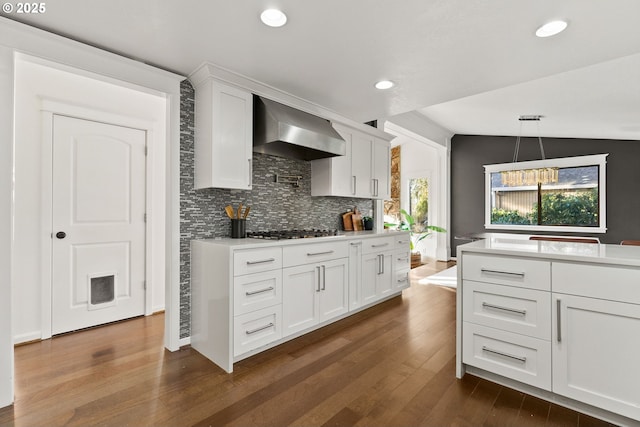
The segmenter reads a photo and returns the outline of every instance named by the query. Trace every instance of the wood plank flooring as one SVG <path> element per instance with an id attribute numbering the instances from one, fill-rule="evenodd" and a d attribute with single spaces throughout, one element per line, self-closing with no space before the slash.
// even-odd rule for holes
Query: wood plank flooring
<path id="1" fill-rule="evenodd" d="M 0 410 L 0 425 L 5 426 L 290 426 L 608 426 L 604 422 L 469 375 L 461 380 L 455 379 L 455 289 L 418 284 L 418 279 L 453 265 L 432 262 L 411 271 L 412 286 L 403 295 L 324 328 L 237 363 L 233 374 L 229 375 L 189 347 L 173 353 L 163 350 L 163 316 L 159 315 L 113 324 L 18 347 L 15 352 L 16 400 L 14 405 Z"/>

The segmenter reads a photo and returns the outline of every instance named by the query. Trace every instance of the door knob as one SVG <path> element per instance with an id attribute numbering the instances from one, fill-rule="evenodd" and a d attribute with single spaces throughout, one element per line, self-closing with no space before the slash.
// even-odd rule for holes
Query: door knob
<path id="1" fill-rule="evenodd" d="M 62 231 L 58 231 L 60 232 L 57 232 L 55 236 L 59 239 L 64 239 L 66 237 L 66 233 Z"/>

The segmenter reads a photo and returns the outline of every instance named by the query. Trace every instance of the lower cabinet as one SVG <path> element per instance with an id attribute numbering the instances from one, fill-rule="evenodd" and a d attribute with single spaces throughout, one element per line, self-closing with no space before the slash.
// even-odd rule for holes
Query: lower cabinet
<path id="1" fill-rule="evenodd" d="M 362 304 L 365 305 L 371 303 L 384 297 L 393 292 L 392 273 L 392 253 L 388 252 L 376 253 L 366 254 L 362 256 Z"/>
<path id="2" fill-rule="evenodd" d="M 348 297 L 348 257 L 315 264 L 308 264 L 283 269 L 283 336 L 287 336 L 348 312 L 349 308 Z"/>
<path id="3" fill-rule="evenodd" d="M 640 371 L 636 368 L 640 355 L 640 305 L 555 293 L 553 297 L 553 388 L 554 392 L 640 421 Z"/>

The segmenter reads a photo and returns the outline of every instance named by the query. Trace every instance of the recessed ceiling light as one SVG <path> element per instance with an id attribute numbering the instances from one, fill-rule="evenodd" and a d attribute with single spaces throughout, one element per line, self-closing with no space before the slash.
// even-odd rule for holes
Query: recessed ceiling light
<path id="1" fill-rule="evenodd" d="M 281 11 L 277 9 L 268 9 L 263 11 L 260 17 L 264 24 L 273 27 L 279 27 L 283 26 L 287 22 L 287 18 L 285 14 Z"/>
<path id="2" fill-rule="evenodd" d="M 556 20 L 558 21 L 553 21 L 545 24 L 540 27 L 536 31 L 536 36 L 541 37 L 549 37 L 557 34 L 561 32 L 566 29 L 568 25 L 566 21 Z"/>
<path id="3" fill-rule="evenodd" d="M 378 89 L 383 90 L 392 88 L 394 85 L 395 84 L 391 81 L 387 80 L 381 80 L 376 83 L 375 86 Z"/>

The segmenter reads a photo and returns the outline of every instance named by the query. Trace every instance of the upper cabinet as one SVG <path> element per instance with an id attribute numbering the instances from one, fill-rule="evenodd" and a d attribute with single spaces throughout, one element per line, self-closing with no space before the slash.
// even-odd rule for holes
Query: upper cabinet
<path id="1" fill-rule="evenodd" d="M 347 155 L 311 161 L 312 176 L 311 183 L 311 196 L 338 196 L 377 199 L 388 199 L 390 195 L 390 137 L 374 128 L 371 133 L 337 123 L 333 123 L 334 128 L 346 140 Z"/>
<path id="2" fill-rule="evenodd" d="M 195 189 L 211 187 L 248 190 L 252 188 L 253 110 L 253 97 L 250 92 L 221 82 L 209 77 L 194 82 L 195 92 L 195 145 L 194 149 L 195 171 Z"/>

